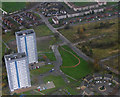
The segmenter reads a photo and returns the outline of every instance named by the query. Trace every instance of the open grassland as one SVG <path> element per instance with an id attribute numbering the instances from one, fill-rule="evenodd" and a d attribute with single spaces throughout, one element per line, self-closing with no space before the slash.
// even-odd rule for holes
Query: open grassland
<path id="1" fill-rule="evenodd" d="M 38 37 L 51 35 L 53 34 L 47 26 L 43 24 L 44 25 L 40 25 L 33 28 L 36 33 L 37 38 Z"/>
<path id="2" fill-rule="evenodd" d="M 45 66 L 38 68 L 40 69 L 35 69 L 30 71 L 30 74 L 34 76 L 38 76 L 43 73 L 45 73 L 52 69 L 54 66 L 52 65 L 45 65 Z"/>
<path id="3" fill-rule="evenodd" d="M 12 12 L 17 11 L 26 7 L 26 2 L 3 2 L 2 5 L 3 10 L 7 11 L 8 12 Z"/>
<path id="4" fill-rule="evenodd" d="M 77 48 L 81 49 L 82 51 L 82 47 L 85 46 L 86 49 L 92 49 L 92 53 L 93 53 L 92 57 L 99 59 L 100 59 L 110 56 L 117 54 L 118 54 L 118 45 L 119 47 L 118 40 L 118 19 L 113 19 L 108 21 L 108 20 L 99 22 L 91 23 L 81 25 L 73 26 L 68 29 L 61 29 L 60 32 L 73 43 L 83 41 L 83 40 L 86 42 L 82 43 L 78 43 Z M 77 36 L 79 36 L 77 33 L 77 29 L 79 28 L 83 28 L 84 26 L 85 30 L 83 33 L 85 37 L 86 38 L 81 39 Z M 107 23 L 109 26 L 107 27 L 97 28 L 100 27 L 101 23 L 103 24 Z M 101 38 L 92 39 L 94 40 L 88 40 L 93 37 L 93 38 L 99 36 L 100 36 L 103 35 L 105 36 Z M 87 53 L 83 51 L 86 55 Z"/>
<path id="5" fill-rule="evenodd" d="M 110 56 L 117 54 L 118 54 L 119 48 L 118 48 L 120 45 L 118 43 L 118 33 L 116 32 L 112 32 L 114 33 L 108 34 L 104 37 L 99 39 L 95 39 L 91 41 L 88 41 L 85 43 L 78 44 L 77 47 L 82 50 L 83 49 L 81 49 L 83 45 L 87 47 L 85 48 L 91 48 L 93 53 L 93 57 L 95 57 L 99 59 L 100 59 Z"/>
<path id="6" fill-rule="evenodd" d="M 76 6 L 79 6 L 80 7 L 89 5 L 95 3 L 93 2 L 74 2 L 72 3 Z"/>
<path id="7" fill-rule="evenodd" d="M 27 96 L 34 95 L 42 95 L 40 93 L 33 91 L 35 90 L 32 90 L 28 91 L 21 93 L 17 94 L 20 95 L 29 95 Z"/>
<path id="8" fill-rule="evenodd" d="M 60 48 L 59 49 L 61 55 L 63 60 L 63 63 L 61 67 L 61 70 L 66 74 L 76 79 L 80 79 L 84 77 L 92 72 L 91 68 L 90 68 L 88 63 L 84 60 L 81 58 L 67 46 L 64 46 L 62 47 L 70 51 L 77 56 L 80 60 L 80 64 L 77 66 L 73 68 L 66 68 L 62 67 L 63 66 L 71 66 L 76 65 L 77 62 L 78 64 L 78 60 L 69 53 Z"/>
<path id="9" fill-rule="evenodd" d="M 69 29 L 61 29 L 59 30 L 61 33 L 62 34 L 69 40 L 74 43 L 77 42 L 81 41 L 81 38 L 77 37 L 79 36 L 77 32 L 79 30 L 77 29 L 85 28 L 85 31 L 83 33 L 85 37 L 85 39 L 89 39 L 88 38 L 103 34 L 110 34 L 114 32 L 117 32 L 118 30 L 118 19 L 111 19 L 113 20 L 108 20 L 95 22 L 91 23 L 82 24 L 70 27 Z M 107 28 L 97 29 L 94 28 L 98 26 L 99 26 L 101 22 L 104 23 L 108 22 L 111 23 L 116 23 L 112 25 Z"/>
<path id="10" fill-rule="evenodd" d="M 34 85 L 38 85 L 39 83 L 39 78 L 40 74 L 46 73 L 50 71 L 54 66 L 52 65 L 46 65 L 39 68 L 40 69 L 35 69 L 30 71 L 31 83 Z"/>
<path id="11" fill-rule="evenodd" d="M 118 57 L 108 60 L 105 61 L 104 64 L 113 68 L 119 71 L 120 70 L 120 66 L 119 57 Z"/>
<path id="12" fill-rule="evenodd" d="M 12 34 L 12 32 L 9 32 L 3 35 L 2 36 L 2 41 L 3 39 L 5 43 L 7 43 L 12 40 L 15 40 L 15 36 L 16 35 Z"/>
<path id="13" fill-rule="evenodd" d="M 46 94 L 47 95 L 48 95 L 57 91 L 59 91 L 59 89 L 67 89 L 68 92 L 70 92 L 70 94 L 74 95 L 78 94 L 74 89 L 70 87 L 71 86 L 66 84 L 61 76 L 57 76 L 49 75 L 51 76 L 44 77 L 44 81 L 45 83 L 49 81 L 53 81 L 54 85 L 55 83 L 55 88 L 50 89 L 42 91 L 42 93 Z M 66 92 L 66 94 L 67 94 L 67 93 Z"/>
<path id="14" fill-rule="evenodd" d="M 47 53 L 45 54 L 50 61 L 56 61 L 56 59 L 54 53 L 53 52 L 51 53 Z"/>

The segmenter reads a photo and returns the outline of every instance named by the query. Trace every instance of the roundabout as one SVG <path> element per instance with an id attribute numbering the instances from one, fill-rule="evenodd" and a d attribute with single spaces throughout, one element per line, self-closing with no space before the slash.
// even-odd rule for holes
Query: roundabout
<path id="1" fill-rule="evenodd" d="M 101 86 L 97 89 L 100 91 L 106 91 L 106 90 L 105 86 Z"/>
<path id="2" fill-rule="evenodd" d="M 116 87 L 117 86 L 118 86 L 120 82 L 119 81 L 116 77 L 113 77 L 113 76 L 109 74 L 103 75 L 97 74 L 95 74 L 91 76 L 86 76 L 88 77 L 84 78 L 84 80 L 81 85 L 81 90 L 83 90 L 83 93 L 86 95 L 91 95 L 92 93 L 92 95 L 96 94 L 103 95 L 108 95 L 112 93 Z M 85 88 L 84 89 L 82 88 L 84 85 Z"/>

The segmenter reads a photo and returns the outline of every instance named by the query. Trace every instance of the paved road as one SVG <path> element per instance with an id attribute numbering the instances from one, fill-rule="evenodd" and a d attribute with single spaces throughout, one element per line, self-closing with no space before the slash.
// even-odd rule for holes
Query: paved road
<path id="1" fill-rule="evenodd" d="M 100 60 L 100 62 L 104 62 L 104 61 L 112 59 L 116 57 L 120 56 L 120 53 L 112 56 L 110 56 Z"/>
<path id="2" fill-rule="evenodd" d="M 70 24 L 70 26 L 75 26 L 81 24 L 82 25 L 83 24 L 96 22 L 101 21 L 113 19 L 118 17 L 116 14 L 115 16 L 103 18 L 100 19 L 102 20 L 93 20 L 88 22 L 86 21 L 73 24 Z M 65 25 L 57 28 L 54 28 L 57 30 L 62 29 L 66 26 Z M 89 17 L 89 16 L 88 15 L 88 17 Z"/>
<path id="3" fill-rule="evenodd" d="M 113 56 L 110 56 L 106 58 L 100 60 L 99 64 L 106 69 L 107 69 L 117 74 L 120 74 L 120 72 L 117 70 L 108 66 L 103 63 L 104 61 L 112 59 L 116 57 L 120 56 L 120 54 L 117 54 Z M 118 58 L 118 60 L 119 60 L 119 59 Z"/>
<path id="4" fill-rule="evenodd" d="M 104 61 L 112 59 L 116 57 L 120 56 L 120 54 L 116 54 L 118 55 L 110 56 L 108 57 L 100 60 L 99 63 L 102 67 L 106 69 L 111 71 L 112 72 L 117 73 L 115 74 L 120 74 L 120 72 L 117 70 L 108 66 L 103 63 Z"/>

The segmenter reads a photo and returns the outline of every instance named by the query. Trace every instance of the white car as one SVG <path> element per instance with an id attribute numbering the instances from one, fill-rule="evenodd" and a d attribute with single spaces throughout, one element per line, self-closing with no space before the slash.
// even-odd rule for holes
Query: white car
<path id="1" fill-rule="evenodd" d="M 107 84 L 110 85 L 112 85 L 112 83 Z"/>
<path id="2" fill-rule="evenodd" d="M 54 69 L 51 70 L 54 71 Z"/>
<path id="3" fill-rule="evenodd" d="M 50 65 L 52 63 L 47 63 Z"/>

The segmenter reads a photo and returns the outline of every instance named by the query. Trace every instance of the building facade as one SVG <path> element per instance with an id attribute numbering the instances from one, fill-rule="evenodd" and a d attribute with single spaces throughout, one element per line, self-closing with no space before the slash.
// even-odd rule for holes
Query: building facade
<path id="1" fill-rule="evenodd" d="M 28 62 L 27 57 L 25 53 L 14 53 L 16 54 L 5 55 L 4 57 L 6 65 L 7 74 L 9 86 L 11 92 L 17 89 L 25 88 L 30 87 L 31 87 L 30 75 L 29 70 Z"/>
<path id="2" fill-rule="evenodd" d="M 18 53 L 25 52 L 28 57 L 28 60 L 29 64 L 34 63 L 38 63 L 37 49 L 36 42 L 36 37 L 35 33 L 33 29 L 28 29 L 30 30 L 26 30 L 14 33 L 16 34 L 16 39 L 17 45 Z"/>

